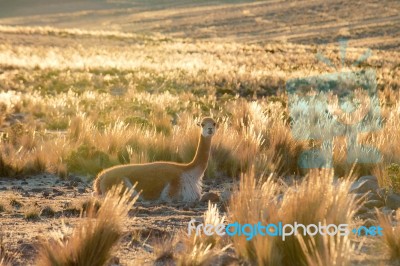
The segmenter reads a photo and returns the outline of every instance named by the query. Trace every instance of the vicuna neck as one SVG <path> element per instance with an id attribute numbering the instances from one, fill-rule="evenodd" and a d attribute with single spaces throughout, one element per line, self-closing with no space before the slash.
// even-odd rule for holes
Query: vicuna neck
<path id="1" fill-rule="evenodd" d="M 207 168 L 208 160 L 210 155 L 211 141 L 212 137 L 205 137 L 201 134 L 198 144 L 195 156 L 193 160 L 188 164 L 188 168 L 192 168 L 199 167 L 203 172 Z"/>

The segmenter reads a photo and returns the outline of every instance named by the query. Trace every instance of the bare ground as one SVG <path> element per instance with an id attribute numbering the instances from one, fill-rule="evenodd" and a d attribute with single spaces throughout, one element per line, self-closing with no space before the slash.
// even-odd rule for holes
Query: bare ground
<path id="1" fill-rule="evenodd" d="M 92 191 L 91 184 L 85 181 L 85 177 L 71 176 L 65 181 L 51 174 L 44 174 L 27 178 L 15 179 L 0 179 L 0 186 L 1 196 L 0 204 L 5 207 L 5 211 L 0 212 L 1 228 L 3 234 L 3 244 L 8 253 L 13 255 L 15 265 L 32 265 L 41 241 L 62 231 L 68 233 L 83 218 L 80 218 L 87 202 L 92 199 Z M 115 252 L 115 256 L 121 265 L 149 264 L 153 263 L 153 245 L 157 242 L 170 238 L 179 230 L 185 230 L 189 221 L 193 218 L 199 219 L 207 209 L 207 203 L 201 202 L 190 205 L 184 203 L 154 204 L 142 202 L 137 202 L 129 214 L 131 218 L 126 221 L 126 235 Z M 232 183 L 232 179 L 224 180 L 205 180 L 204 192 L 210 191 L 220 194 L 223 188 L 221 184 Z M 27 218 L 26 214 L 32 209 L 36 209 L 40 217 Z M 220 209 L 225 209 L 224 204 L 219 203 Z"/>

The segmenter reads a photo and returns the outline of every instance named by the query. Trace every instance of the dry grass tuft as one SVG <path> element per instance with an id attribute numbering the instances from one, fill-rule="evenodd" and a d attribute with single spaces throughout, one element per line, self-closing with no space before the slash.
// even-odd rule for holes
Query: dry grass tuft
<path id="1" fill-rule="evenodd" d="M 9 266 L 13 265 L 13 257 L 9 254 L 7 253 L 5 248 L 3 244 L 3 235 L 1 231 L 0 234 L 0 266 Z"/>
<path id="2" fill-rule="evenodd" d="M 181 244 L 180 251 L 178 248 L 177 260 L 177 264 L 182 266 L 197 265 L 213 265 L 218 261 L 219 257 L 230 245 L 227 245 L 226 237 L 224 238 L 215 234 L 210 236 L 205 235 L 202 231 L 197 235 L 193 230 L 189 236 L 186 232 L 182 232 L 183 238 L 178 233 L 176 236 L 177 248 Z M 203 224 L 211 224 L 215 226 L 219 224 L 223 224 L 225 220 L 225 216 L 221 216 L 216 205 L 209 202 L 208 209 L 203 216 Z"/>
<path id="3" fill-rule="evenodd" d="M 317 240 L 314 238 L 309 238 L 308 242 L 305 242 L 303 236 L 299 235 L 298 240 L 301 247 L 305 255 L 306 260 L 306 264 L 312 266 L 344 266 L 349 265 L 353 255 L 356 248 L 354 244 L 352 244 L 348 236 L 336 237 L 331 237 L 327 235 L 321 236 L 321 238 Z"/>
<path id="4" fill-rule="evenodd" d="M 250 223 L 254 224 L 260 221 L 267 221 L 271 223 L 279 221 L 276 216 L 278 204 L 276 198 L 279 192 L 279 185 L 271 178 L 257 180 L 254 175 L 254 171 L 250 173 L 242 175 L 238 190 L 233 193 L 229 207 L 228 215 L 230 220 L 241 224 Z M 282 259 L 278 249 L 276 239 L 268 236 L 260 237 L 254 237 L 251 241 L 247 241 L 245 237 L 240 237 L 236 235 L 232 237 L 235 250 L 239 256 L 250 263 L 262 265 L 279 265 Z"/>
<path id="5" fill-rule="evenodd" d="M 197 235 L 190 239 L 192 242 L 187 241 L 187 251 L 182 253 L 179 257 L 178 261 L 178 265 L 183 266 L 195 266 L 208 265 L 212 265 L 214 261 L 220 253 L 222 251 L 215 249 L 213 249 L 211 244 L 207 245 L 207 244 L 202 242 L 201 238 Z"/>
<path id="6" fill-rule="evenodd" d="M 40 219 L 40 209 L 38 207 L 34 206 L 29 206 L 24 212 L 24 218 L 29 221 L 36 221 Z"/>
<path id="7" fill-rule="evenodd" d="M 178 238 L 173 236 L 168 238 L 164 239 L 158 241 L 153 245 L 155 258 L 154 263 L 154 265 L 175 265 L 176 258 L 175 254 L 177 245 L 178 244 L 177 242 Z"/>
<path id="8" fill-rule="evenodd" d="M 39 265 L 105 265 L 111 258 L 111 253 L 114 247 L 123 235 L 123 223 L 127 216 L 128 212 L 136 201 L 137 197 L 131 199 L 131 191 L 127 191 L 120 196 L 121 192 L 123 188 L 120 186 L 110 191 L 106 196 L 100 209 L 96 212 L 94 207 L 88 210 L 87 216 L 66 241 L 63 239 L 52 240 L 44 242 L 39 252 L 36 263 Z"/>
<path id="9" fill-rule="evenodd" d="M 393 221 L 391 217 L 383 214 L 379 212 L 377 212 L 378 221 L 383 230 L 383 241 L 388 252 L 392 260 L 400 261 L 400 209 L 398 209 L 396 213 L 396 219 Z"/>
<path id="10" fill-rule="evenodd" d="M 350 224 L 357 207 L 357 203 L 354 198 L 348 194 L 351 182 L 351 178 L 335 182 L 332 172 L 323 171 L 311 173 L 300 183 L 286 189 L 274 181 L 273 177 L 257 179 L 254 173 L 243 175 L 239 188 L 232 197 L 229 209 L 229 220 L 245 224 L 255 224 L 260 221 L 263 225 L 273 223 L 292 224 L 296 222 L 303 225 L 316 224 Z M 246 237 L 237 235 L 232 238 L 235 249 L 240 257 L 252 264 L 263 265 L 306 265 L 310 263 L 317 265 L 345 265 L 349 261 L 354 248 L 347 237 L 331 236 L 323 237 L 319 235 L 313 237 L 307 236 L 300 238 L 293 236 L 286 237 L 284 241 L 279 237 L 263 236 L 257 235 L 249 241 Z M 300 228 L 299 234 L 303 233 Z"/>

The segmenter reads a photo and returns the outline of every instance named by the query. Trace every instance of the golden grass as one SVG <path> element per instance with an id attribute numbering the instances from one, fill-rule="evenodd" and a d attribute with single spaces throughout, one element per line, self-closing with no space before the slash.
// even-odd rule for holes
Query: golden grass
<path id="1" fill-rule="evenodd" d="M 177 264 L 182 266 L 197 265 L 211 265 L 215 264 L 218 258 L 226 249 L 228 246 L 227 241 L 220 236 L 216 235 L 207 236 L 203 234 L 198 235 L 193 232 L 190 236 L 186 235 L 186 231 L 184 237 L 179 237 L 179 239 L 183 245 L 183 251 L 179 253 L 177 260 Z M 223 224 L 225 220 L 225 216 L 221 216 L 216 205 L 212 204 L 209 201 L 208 209 L 203 216 L 203 224 L 210 224 L 214 225 Z"/>
<path id="2" fill-rule="evenodd" d="M 5 250 L 3 245 L 2 234 L 0 237 L 0 266 L 7 266 L 12 264 L 10 263 L 9 262 L 5 253 Z"/>
<path id="3" fill-rule="evenodd" d="M 155 265 L 163 265 L 163 263 L 169 263 L 168 265 L 172 263 L 176 263 L 176 265 L 187 266 L 213 265 L 217 263 L 220 257 L 230 246 L 229 242 L 226 236 L 212 235 L 208 236 L 201 232 L 197 235 L 193 230 L 189 236 L 187 230 L 181 230 L 176 232 L 174 236 L 161 242 L 156 243 L 155 248 Z M 225 222 L 225 216 L 220 215 L 217 205 L 213 204 L 209 202 L 208 206 L 208 210 L 204 213 L 202 221 L 203 224 L 211 224 L 215 226 Z"/>
<path id="4" fill-rule="evenodd" d="M 7 250 L 4 245 L 3 240 L 3 233 L 0 227 L 0 266 L 10 266 L 15 265 L 15 257 L 19 254 L 13 253 L 13 254 L 7 251 Z"/>
<path id="5" fill-rule="evenodd" d="M 153 245 L 155 258 L 154 261 L 154 265 L 175 265 L 176 257 L 176 250 L 178 238 L 176 236 L 172 236 L 170 237 L 159 240 Z"/>
<path id="6" fill-rule="evenodd" d="M 305 242 L 303 237 L 300 235 L 298 239 L 300 245 L 305 255 L 306 260 L 306 264 L 312 266 L 345 266 L 350 264 L 353 255 L 356 248 L 354 244 L 349 240 L 348 236 L 338 237 L 330 237 L 326 235 L 322 236 L 318 244 L 314 238 L 309 239 L 308 243 Z"/>
<path id="7" fill-rule="evenodd" d="M 198 135 L 193 121 L 203 116 L 214 115 L 220 120 L 220 127 L 212 148 L 213 157 L 206 175 L 212 177 L 221 175 L 238 176 L 249 169 L 250 165 L 256 165 L 257 173 L 296 174 L 303 173 L 298 164 L 299 154 L 306 149 L 321 146 L 319 141 L 298 140 L 294 138 L 284 82 L 292 78 L 313 76 L 333 71 L 323 64 L 315 64 L 315 50 L 328 54 L 333 63 L 339 63 L 338 53 L 331 47 L 320 47 L 275 43 L 264 46 L 233 43 L 193 42 L 182 40 L 166 41 L 156 36 L 145 38 L 136 35 L 113 32 L 93 32 L 70 29 L 63 30 L 46 27 L 17 27 L 1 26 L 0 31 L 5 34 L 36 35 L 43 41 L 43 46 L 33 46 L 16 43 L 7 43 L 0 47 L 0 56 L 7 65 L 0 66 L 4 71 L 0 84 L 4 89 L 0 94 L 0 155 L 0 176 L 26 175 L 46 171 L 66 176 L 71 172 L 94 176 L 101 170 L 116 164 L 161 160 L 190 161 L 194 153 Z M 376 69 L 382 116 L 385 120 L 381 131 L 360 134 L 358 141 L 379 148 L 386 163 L 400 163 L 399 138 L 398 94 L 392 90 L 400 85 L 395 77 L 399 74 L 395 53 L 383 67 L 380 61 L 387 56 L 378 50 L 369 60 L 367 66 Z M 336 175 L 343 176 L 348 174 L 352 165 L 346 162 L 346 140 L 342 137 L 334 137 L 334 167 Z M 71 38 L 86 38 L 93 41 L 94 45 L 61 49 L 46 39 L 49 35 L 68 43 Z M 374 165 L 358 164 L 354 170 L 360 174 L 370 174 L 374 169 Z M 349 61 L 354 61 L 364 50 L 349 48 L 347 55 Z M 134 46 L 126 46 L 125 41 L 131 38 L 137 41 Z M 361 67 L 349 70 L 359 71 Z"/>
<path id="8" fill-rule="evenodd" d="M 346 162 L 346 140 L 342 137 L 334 137 L 334 172 L 311 172 L 304 181 L 289 189 L 274 180 L 275 176 L 303 174 L 305 169 L 299 169 L 298 160 L 302 150 L 321 147 L 320 140 L 298 140 L 293 135 L 285 83 L 287 79 L 318 75 L 335 70 L 315 61 L 315 51 L 325 52 L 336 65 L 340 60 L 334 48 L 273 42 L 269 45 L 179 40 L 167 40 L 156 36 L 146 37 L 118 32 L 88 31 L 73 29 L 60 30 L 49 27 L 16 27 L 0 26 L 0 32 L 41 39 L 41 45 L 32 46 L 11 39 L 0 46 L 0 71 L 0 176 L 17 176 L 49 171 L 65 177 L 71 172 L 94 176 L 101 170 L 116 164 L 137 163 L 159 160 L 190 161 L 194 154 L 199 133 L 195 123 L 201 116 L 212 115 L 219 120 L 219 129 L 213 141 L 212 154 L 206 177 L 226 176 L 237 177 L 243 175 L 239 189 L 233 195 L 227 219 L 241 223 L 269 222 L 300 223 L 350 223 L 357 208 L 354 199 L 347 193 L 351 179 L 346 179 L 335 184 L 333 176 L 348 176 L 352 171 L 352 165 Z M 122 222 L 134 201 L 129 201 L 126 195 L 118 200 L 109 193 L 98 213 L 88 210 L 88 215 L 69 237 L 44 242 L 37 261 L 41 265 L 100 265 L 107 262 L 114 247 L 122 234 Z M 262 265 L 346 265 L 354 249 L 347 237 L 291 237 L 283 241 L 275 237 L 256 237 L 250 241 L 235 235 L 231 241 L 238 256 L 248 263 Z M 388 178 L 387 168 L 391 163 L 400 164 L 399 92 L 399 55 L 377 50 L 364 66 L 376 69 L 383 126 L 380 131 L 360 134 L 358 141 L 378 148 L 383 156 L 383 163 L 379 165 L 356 164 L 354 170 L 356 174 L 376 173 L 382 186 L 394 186 Z M 157 251 L 158 257 L 175 261 L 182 265 L 200 265 L 214 262 L 230 242 L 216 236 L 208 237 L 203 235 L 171 240 L 171 249 Z M 398 256 L 398 231 L 391 231 L 391 222 L 380 216 L 381 223 L 389 233 L 385 239 L 391 252 Z M 210 205 L 204 219 L 211 223 L 225 221 L 214 206 Z M 347 61 L 354 61 L 365 50 L 349 48 Z M 85 39 L 91 45 L 75 44 L 74 38 Z M 57 46 L 52 40 L 62 41 L 63 46 Z M 184 250 L 175 250 L 181 243 Z"/>
<path id="9" fill-rule="evenodd" d="M 216 249 L 212 248 L 211 244 L 208 245 L 200 240 L 201 238 L 197 236 L 190 239 L 192 242 L 186 241 L 186 252 L 182 253 L 178 259 L 178 265 L 183 266 L 189 266 L 212 265 L 217 256 L 223 251 Z"/>
<path id="10" fill-rule="evenodd" d="M 39 220 L 40 218 L 40 209 L 38 207 L 34 206 L 29 206 L 24 212 L 24 218 L 28 221 L 32 221 Z"/>
<path id="11" fill-rule="evenodd" d="M 391 216 L 385 215 L 377 211 L 377 215 L 379 223 L 383 230 L 383 235 L 382 240 L 385 246 L 385 248 L 391 259 L 398 262 L 400 261 L 400 223 L 399 225 L 400 219 L 400 210 L 397 210 L 396 214 L 396 218 L 394 221 Z"/>
<path id="12" fill-rule="evenodd" d="M 219 128 L 212 147 L 212 158 L 206 176 L 213 177 L 220 175 L 237 176 L 249 169 L 249 165 L 256 165 L 257 173 L 296 174 L 304 173 L 298 164 L 299 156 L 304 150 L 322 145 L 320 141 L 298 140 L 294 138 L 287 109 L 285 96 L 278 101 L 265 99 L 250 101 L 240 98 L 221 100 L 214 96 L 200 97 L 187 93 L 174 95 L 163 93 L 155 95 L 145 92 L 135 93 L 135 90 L 128 90 L 125 98 L 117 98 L 109 94 L 93 91 L 80 94 L 72 93 L 61 93 L 56 96 L 42 96 L 36 93 L 30 94 L 21 94 L 13 92 L 2 92 L 0 97 L 7 106 L 6 115 L 11 122 L 9 126 L 6 125 L 0 138 L 0 176 L 28 175 L 47 171 L 66 176 L 70 172 L 94 176 L 103 169 L 118 164 L 168 160 L 181 162 L 190 161 L 194 154 L 198 136 L 198 129 L 194 123 L 199 117 L 215 113 L 219 121 Z M 396 113 L 400 102 L 396 102 L 391 107 L 381 106 L 385 123 L 380 131 L 360 135 L 358 142 L 375 147 L 381 152 L 385 164 L 395 163 L 399 165 L 400 161 L 396 148 L 400 142 L 397 125 L 400 121 Z M 347 162 L 346 138 L 342 137 L 333 138 L 334 160 L 333 165 L 336 175 L 347 175 L 353 166 Z M 356 164 L 355 171 L 358 175 L 374 173 L 380 165 L 364 164 Z M 55 130 L 48 128 L 55 116 L 65 119 L 67 127 Z M 9 118 L 16 114 L 15 105 L 20 105 L 18 113 L 23 113 L 23 123 Z M 41 106 L 43 114 L 35 114 L 37 106 Z M 38 123 L 38 115 L 45 123 Z M 102 104 L 96 104 L 95 98 L 100 100 Z M 160 108 L 169 112 L 161 113 Z"/>
<path id="13" fill-rule="evenodd" d="M 273 177 L 256 179 L 254 172 L 243 176 L 238 190 L 233 194 L 229 209 L 229 219 L 236 222 L 254 224 L 260 221 L 264 224 L 274 223 L 293 224 L 297 222 L 305 225 L 322 223 L 323 224 L 351 224 L 353 216 L 357 208 L 357 204 L 353 196 L 347 194 L 352 180 L 346 179 L 335 183 L 332 172 L 312 172 L 300 183 L 286 189 L 276 182 Z M 349 262 L 354 249 L 347 237 L 333 236 L 324 237 L 317 235 L 313 237 L 305 236 L 300 238 L 293 236 L 287 237 L 284 241 L 278 237 L 256 235 L 252 240 L 246 240 L 246 237 L 234 235 L 232 239 L 236 251 L 240 257 L 252 264 L 263 265 L 306 265 L 310 261 L 315 265 L 337 265 L 344 265 Z M 278 195 L 284 191 L 284 195 Z"/>
<path id="14" fill-rule="evenodd" d="M 94 206 L 87 211 L 87 216 L 77 228 L 73 231 L 71 236 L 66 241 L 64 235 L 59 239 L 52 239 L 43 243 L 38 255 L 36 263 L 39 265 L 105 265 L 110 260 L 113 249 L 123 235 L 123 223 L 127 218 L 128 212 L 138 197 L 131 198 L 131 191 L 127 191 L 121 196 L 121 186 L 112 190 L 106 196 L 99 210 L 95 210 Z"/>

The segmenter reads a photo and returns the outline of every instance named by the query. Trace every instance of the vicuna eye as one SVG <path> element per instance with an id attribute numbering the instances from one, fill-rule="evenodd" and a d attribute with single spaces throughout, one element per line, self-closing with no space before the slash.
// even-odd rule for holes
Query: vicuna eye
<path id="1" fill-rule="evenodd" d="M 201 127 L 204 127 L 204 123 L 201 123 Z"/>
<path id="2" fill-rule="evenodd" d="M 213 123 L 214 128 L 216 125 L 216 123 Z"/>

